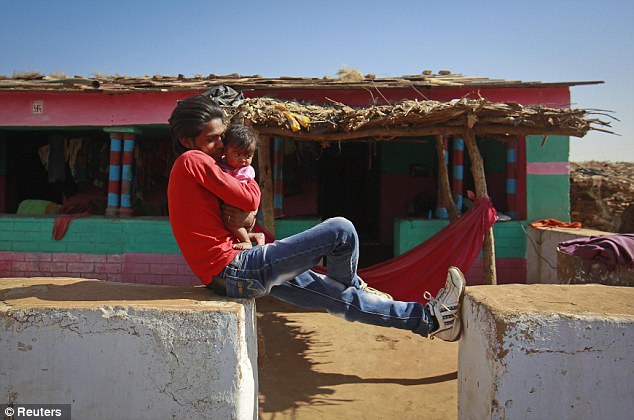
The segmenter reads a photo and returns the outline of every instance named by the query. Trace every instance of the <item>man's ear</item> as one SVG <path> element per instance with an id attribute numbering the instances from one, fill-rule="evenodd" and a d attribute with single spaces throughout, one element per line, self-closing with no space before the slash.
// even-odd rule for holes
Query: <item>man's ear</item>
<path id="1" fill-rule="evenodd" d="M 179 140 L 180 144 L 187 149 L 193 149 L 194 147 L 194 143 L 193 139 L 184 137 L 180 137 Z"/>

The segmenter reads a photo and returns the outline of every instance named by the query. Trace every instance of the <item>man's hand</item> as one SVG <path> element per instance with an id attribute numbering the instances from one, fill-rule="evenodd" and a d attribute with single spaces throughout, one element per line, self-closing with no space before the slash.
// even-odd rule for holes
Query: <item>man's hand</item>
<path id="1" fill-rule="evenodd" d="M 250 231 L 255 224 L 257 211 L 250 212 L 246 212 L 242 210 L 227 204 L 222 204 L 222 213 L 223 221 L 228 225 L 233 226 L 237 228 L 243 227 Z"/>

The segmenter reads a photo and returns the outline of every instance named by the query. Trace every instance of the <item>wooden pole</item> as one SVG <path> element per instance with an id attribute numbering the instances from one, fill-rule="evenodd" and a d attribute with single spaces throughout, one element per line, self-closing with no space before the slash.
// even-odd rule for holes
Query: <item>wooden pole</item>
<path id="1" fill-rule="evenodd" d="M 477 198 L 488 197 L 486 181 L 483 161 L 477 146 L 473 130 L 467 129 L 464 134 L 466 144 L 471 162 L 471 171 L 473 175 Z M 483 248 L 484 272 L 484 284 L 491 285 L 497 284 L 496 274 L 495 255 L 493 231 L 491 227 L 485 234 Z"/>
<path id="2" fill-rule="evenodd" d="M 271 233 L 275 238 L 274 202 L 273 204 L 273 173 L 271 165 L 271 149 L 272 139 L 270 135 L 260 134 L 260 142 L 258 148 L 258 164 L 259 172 L 258 177 L 261 194 L 261 200 L 260 207 L 262 214 L 263 227 Z"/>
<path id="3" fill-rule="evenodd" d="M 435 138 L 436 149 L 438 161 L 438 176 L 439 192 L 441 196 L 439 201 L 446 205 L 447 211 L 451 222 L 455 221 L 459 217 L 457 208 L 451 197 L 451 191 L 445 154 L 446 152 L 443 137 L 442 135 L 436 135 Z"/>

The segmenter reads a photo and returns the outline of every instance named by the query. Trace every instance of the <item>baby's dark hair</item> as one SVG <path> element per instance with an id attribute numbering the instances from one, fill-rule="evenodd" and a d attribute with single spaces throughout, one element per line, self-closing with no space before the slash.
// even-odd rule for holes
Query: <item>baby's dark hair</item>
<path id="1" fill-rule="evenodd" d="M 256 150 L 259 140 L 259 135 L 252 127 L 240 124 L 236 124 L 227 129 L 224 134 L 223 142 L 226 149 L 229 146 L 239 149 L 252 150 Z"/>
<path id="2" fill-rule="evenodd" d="M 225 112 L 207 95 L 194 95 L 178 102 L 169 119 L 170 129 L 174 153 L 178 156 L 188 150 L 179 141 L 180 138 L 195 138 L 200 134 L 204 126 L 210 121 L 214 119 L 225 119 Z"/>

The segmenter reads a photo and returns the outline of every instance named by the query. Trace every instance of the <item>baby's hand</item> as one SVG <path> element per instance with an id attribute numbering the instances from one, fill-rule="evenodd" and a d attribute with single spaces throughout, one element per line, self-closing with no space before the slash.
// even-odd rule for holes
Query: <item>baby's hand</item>
<path id="1" fill-rule="evenodd" d="M 252 249 L 253 245 L 249 242 L 241 242 L 233 245 L 233 249 L 240 250 L 245 250 Z"/>

